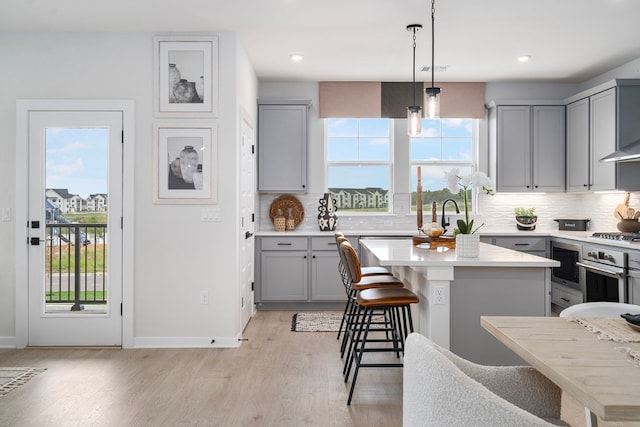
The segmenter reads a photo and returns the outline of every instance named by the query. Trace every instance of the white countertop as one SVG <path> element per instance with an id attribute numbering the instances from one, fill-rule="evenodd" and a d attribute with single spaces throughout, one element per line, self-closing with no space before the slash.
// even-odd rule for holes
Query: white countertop
<path id="1" fill-rule="evenodd" d="M 509 237 L 549 237 L 560 238 L 578 241 L 584 243 L 611 246 L 619 247 L 629 250 L 636 250 L 640 251 L 640 242 L 633 243 L 595 238 L 591 237 L 594 231 L 574 231 L 548 230 L 520 231 L 515 229 L 494 229 L 486 228 L 477 232 L 482 236 Z M 284 236 L 295 237 L 334 237 L 333 231 L 298 230 L 282 232 L 276 232 L 272 230 L 264 230 L 256 232 L 256 236 L 267 237 L 280 237 Z M 416 234 L 416 230 L 341 230 L 348 236 L 371 236 L 382 237 L 411 236 Z"/>
<path id="2" fill-rule="evenodd" d="M 414 246 L 411 239 L 379 239 L 371 240 L 363 239 L 360 244 L 369 250 L 382 266 L 423 266 L 494 267 L 555 267 L 560 266 L 559 262 L 549 259 L 488 244 L 480 243 L 480 249 L 478 258 L 469 258 L 457 257 L 454 249 L 443 251 L 422 248 Z"/>

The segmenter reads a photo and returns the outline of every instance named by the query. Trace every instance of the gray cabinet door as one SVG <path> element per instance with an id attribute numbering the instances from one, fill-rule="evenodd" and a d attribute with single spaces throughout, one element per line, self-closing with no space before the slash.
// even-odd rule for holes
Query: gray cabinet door
<path id="1" fill-rule="evenodd" d="M 591 156 L 590 163 L 591 173 L 590 190 L 598 191 L 601 190 L 612 190 L 616 188 L 615 172 L 615 162 L 599 162 L 600 159 L 610 154 L 616 150 L 616 95 L 615 88 L 612 88 L 592 96 L 590 99 L 590 125 L 591 147 Z"/>
<path id="2" fill-rule="evenodd" d="M 534 106 L 532 110 L 533 120 L 533 191 L 563 192 L 565 188 L 565 106 Z"/>
<path id="3" fill-rule="evenodd" d="M 298 193 L 307 191 L 307 105 L 275 105 L 267 104 L 258 106 L 258 192 L 285 192 Z"/>
<path id="4" fill-rule="evenodd" d="M 261 301 L 306 301 L 308 298 L 308 266 L 307 251 L 263 251 L 261 254 L 260 267 L 260 295 Z"/>
<path id="5" fill-rule="evenodd" d="M 589 99 L 585 98 L 572 103 L 566 106 L 566 124 L 567 128 L 566 153 L 566 167 L 567 191 L 587 191 L 589 186 Z"/>
<path id="6" fill-rule="evenodd" d="M 531 162 L 530 139 L 530 106 L 498 106 L 497 111 L 497 173 L 496 190 L 500 192 L 512 192 L 531 191 Z"/>
<path id="7" fill-rule="evenodd" d="M 346 300 L 346 292 L 339 275 L 337 269 L 339 258 L 337 251 L 313 251 L 311 258 L 311 299 L 314 301 L 342 301 Z"/>
<path id="8" fill-rule="evenodd" d="M 565 114 L 563 105 L 541 106 L 517 105 L 499 105 L 497 109 L 495 127 L 496 141 L 491 143 L 496 146 L 496 191 L 501 192 L 527 192 L 531 191 L 562 192 L 565 188 Z"/>

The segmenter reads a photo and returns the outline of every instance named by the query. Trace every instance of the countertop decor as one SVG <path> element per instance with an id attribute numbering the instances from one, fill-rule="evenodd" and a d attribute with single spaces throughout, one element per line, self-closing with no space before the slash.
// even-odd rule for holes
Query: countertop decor
<path id="1" fill-rule="evenodd" d="M 449 172 L 445 172 L 447 183 L 447 187 L 452 194 L 458 194 L 461 188 L 463 190 L 464 210 L 465 218 L 457 220 L 457 227 L 455 234 L 470 234 L 475 233 L 479 227 L 473 228 L 474 220 L 470 218 L 469 214 L 468 197 L 469 190 L 473 187 L 481 188 L 486 194 L 493 195 L 494 191 L 490 188 L 491 182 L 487 175 L 482 172 L 476 172 L 466 176 L 460 176 L 460 168 L 452 168 Z"/>
<path id="2" fill-rule="evenodd" d="M 304 209 L 300 201 L 295 196 L 289 195 L 283 195 L 276 198 L 271 204 L 269 212 L 269 216 L 272 223 L 274 222 L 274 218 L 278 215 L 278 209 L 283 215 L 287 215 L 290 208 L 294 222 L 294 228 L 298 226 L 304 219 Z"/>

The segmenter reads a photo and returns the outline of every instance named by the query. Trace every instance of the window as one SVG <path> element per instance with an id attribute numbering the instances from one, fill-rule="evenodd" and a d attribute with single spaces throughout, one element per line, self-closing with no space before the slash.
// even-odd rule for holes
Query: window
<path id="1" fill-rule="evenodd" d="M 338 209 L 342 211 L 353 212 L 390 212 L 390 192 L 392 180 L 392 122 L 388 119 L 326 119 L 326 140 L 327 186 L 332 196 L 336 200 Z"/>
<path id="2" fill-rule="evenodd" d="M 473 119 L 422 119 L 422 133 L 410 139 L 411 191 L 411 210 L 416 211 L 417 190 L 417 167 L 421 166 L 421 180 L 423 191 L 423 202 L 427 211 L 432 201 L 436 201 L 440 207 L 443 201 L 452 197 L 460 206 L 463 199 L 463 193 L 454 195 L 447 188 L 444 172 L 454 168 L 459 168 L 462 176 L 469 175 L 475 171 L 476 162 L 477 120 Z M 446 209 L 455 211 L 454 204 L 448 203 Z M 470 210 L 475 205 L 474 198 L 470 197 L 471 203 Z"/>

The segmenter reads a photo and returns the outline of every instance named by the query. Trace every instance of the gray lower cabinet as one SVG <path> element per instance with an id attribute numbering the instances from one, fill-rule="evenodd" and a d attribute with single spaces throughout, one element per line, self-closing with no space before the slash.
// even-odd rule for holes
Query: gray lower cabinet
<path id="1" fill-rule="evenodd" d="M 551 287 L 551 303 L 559 307 L 556 311 L 561 311 L 561 309 L 566 308 L 573 305 L 578 304 L 583 302 L 582 292 L 559 283 L 552 282 Z"/>
<path id="2" fill-rule="evenodd" d="M 316 307 L 321 308 L 342 308 L 347 297 L 337 270 L 339 259 L 334 236 L 328 237 L 291 237 L 287 236 L 277 237 L 258 237 L 256 248 L 256 269 L 255 273 L 256 285 L 256 304 L 259 309 L 278 308 Z"/>
<path id="3" fill-rule="evenodd" d="M 284 237 L 282 238 L 266 238 L 260 239 L 259 269 L 256 271 L 259 278 L 258 291 L 260 301 L 303 301 L 308 299 L 308 257 L 307 238 L 294 238 Z"/>
<path id="4" fill-rule="evenodd" d="M 508 236 L 496 236 L 492 238 L 492 244 L 502 247 L 543 257 L 547 257 L 547 241 L 546 237 L 530 237 Z M 483 238 L 488 239 L 488 236 L 483 236 Z"/>

